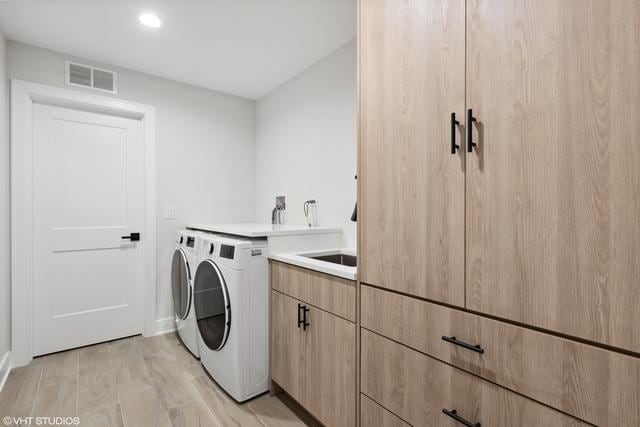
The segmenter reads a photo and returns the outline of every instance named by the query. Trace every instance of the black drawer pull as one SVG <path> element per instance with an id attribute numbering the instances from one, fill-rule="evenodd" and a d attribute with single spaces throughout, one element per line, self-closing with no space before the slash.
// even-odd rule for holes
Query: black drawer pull
<path id="1" fill-rule="evenodd" d="M 458 422 L 468 427 L 481 427 L 481 423 L 473 423 L 465 419 L 457 414 L 457 410 L 453 409 L 454 410 L 448 410 L 444 407 L 442 410 L 443 413 L 452 418 Z"/>
<path id="2" fill-rule="evenodd" d="M 303 330 L 306 330 L 307 328 L 310 324 L 308 321 L 307 313 L 308 314 L 310 310 L 305 306 L 307 305 L 303 306 L 304 313 L 303 318 Z"/>
<path id="3" fill-rule="evenodd" d="M 302 304 L 298 303 L 298 320 L 297 318 L 298 324 L 298 328 L 300 328 L 300 326 L 304 324 L 304 319 L 303 321 L 301 313 L 302 311 L 304 306 Z"/>
<path id="4" fill-rule="evenodd" d="M 474 147 L 477 147 L 477 144 L 473 140 L 473 123 L 478 121 L 474 116 L 473 118 L 473 113 L 472 109 L 467 109 L 467 119 L 466 123 L 467 129 L 467 150 L 470 154 L 472 152 Z"/>
<path id="5" fill-rule="evenodd" d="M 456 118 L 456 114 L 454 111 L 451 115 L 451 153 L 452 155 L 456 153 L 456 150 L 460 148 L 460 147 L 456 142 L 456 137 L 457 127 L 460 123 Z"/>
<path id="6" fill-rule="evenodd" d="M 442 336 L 442 340 L 446 341 L 455 345 L 457 345 L 468 349 L 477 352 L 481 354 L 484 353 L 484 349 L 481 348 L 479 344 L 474 346 L 465 342 L 457 340 L 455 336 L 450 337 L 444 336 Z"/>

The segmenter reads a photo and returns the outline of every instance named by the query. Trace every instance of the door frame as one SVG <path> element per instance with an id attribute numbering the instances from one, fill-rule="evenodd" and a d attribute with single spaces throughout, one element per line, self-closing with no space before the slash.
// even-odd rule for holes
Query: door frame
<path id="1" fill-rule="evenodd" d="M 155 107 L 106 96 L 97 95 L 20 80 L 12 79 L 11 84 L 11 320 L 11 338 L 13 366 L 27 365 L 33 358 L 32 336 L 33 332 L 33 285 L 32 281 L 33 255 L 33 103 L 39 103 L 141 120 L 143 130 L 144 159 L 144 223 L 140 245 L 143 267 L 142 334 L 147 337 L 156 334 L 156 223 Z M 146 305 L 144 301 L 154 301 Z"/>

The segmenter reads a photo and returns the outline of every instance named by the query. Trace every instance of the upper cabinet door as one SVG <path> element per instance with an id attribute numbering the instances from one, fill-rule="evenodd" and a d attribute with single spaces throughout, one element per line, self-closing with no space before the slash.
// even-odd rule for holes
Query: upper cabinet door
<path id="1" fill-rule="evenodd" d="M 640 352 L 640 328 L 630 326 L 640 324 L 640 96 L 640 0 L 468 0 L 467 5 L 467 107 L 474 111 L 473 137 L 479 144 L 467 158 L 467 308 L 622 348 Z"/>
<path id="2" fill-rule="evenodd" d="M 360 0 L 360 93 L 360 197 L 359 201 L 360 253 L 359 277 L 364 282 L 456 305 L 464 305 L 464 150 L 451 154 L 451 113 L 456 113 L 459 121 L 463 121 L 464 107 L 465 27 L 464 0 Z M 457 142 L 461 145 L 462 128 L 458 125 L 454 130 Z"/>

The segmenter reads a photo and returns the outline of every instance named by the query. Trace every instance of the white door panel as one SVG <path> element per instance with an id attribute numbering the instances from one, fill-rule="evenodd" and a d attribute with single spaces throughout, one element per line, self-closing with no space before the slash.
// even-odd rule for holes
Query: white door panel
<path id="1" fill-rule="evenodd" d="M 143 144 L 141 121 L 45 105 L 34 104 L 33 130 L 34 154 L 34 354 L 38 355 L 139 333 L 141 329 L 142 262 L 139 242 L 131 242 L 121 237 L 143 229 Z"/>

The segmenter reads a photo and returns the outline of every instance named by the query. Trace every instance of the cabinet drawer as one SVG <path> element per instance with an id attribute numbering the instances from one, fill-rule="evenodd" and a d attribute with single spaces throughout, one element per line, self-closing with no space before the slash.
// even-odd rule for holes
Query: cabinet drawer
<path id="1" fill-rule="evenodd" d="M 356 286 L 354 281 L 344 279 L 282 263 L 271 261 L 271 285 L 273 289 L 288 295 L 349 320 L 355 323 L 356 301 Z"/>
<path id="2" fill-rule="evenodd" d="M 366 396 L 361 394 L 361 427 L 410 427 L 410 425 L 406 423 L 401 419 Z"/>
<path id="3" fill-rule="evenodd" d="M 434 357 L 480 376 L 536 400 L 597 425 L 638 425 L 640 418 L 640 359 L 468 313 L 420 300 L 369 287 L 363 285 L 361 292 L 362 326 Z M 443 336 L 451 337 L 474 346 L 480 344 L 484 354 L 443 340 Z"/>
<path id="4" fill-rule="evenodd" d="M 453 418 L 445 414 L 443 410 L 456 411 L 456 415 L 474 424 L 479 423 L 484 426 L 571 426 L 586 425 L 576 419 L 529 399 L 376 334 L 362 329 L 361 341 L 362 349 L 362 392 L 395 414 L 414 426 L 425 425 L 455 425 Z"/>

